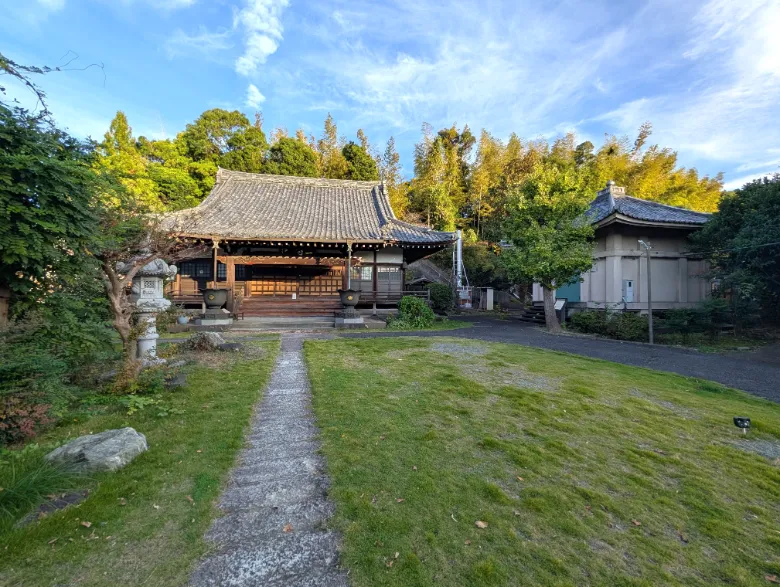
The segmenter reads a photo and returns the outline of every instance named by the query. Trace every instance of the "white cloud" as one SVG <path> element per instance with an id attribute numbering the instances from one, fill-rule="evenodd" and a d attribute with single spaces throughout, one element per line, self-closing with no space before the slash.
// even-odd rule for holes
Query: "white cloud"
<path id="1" fill-rule="evenodd" d="M 780 127 L 772 123 L 780 113 L 780 36 L 776 32 L 780 27 L 780 4 L 773 0 L 749 0 L 737 3 L 726 0 L 709 0 L 703 4 L 689 25 L 690 40 L 682 53 L 682 61 L 676 64 L 685 70 L 684 84 L 669 84 L 656 95 L 633 99 L 594 119 L 611 121 L 620 132 L 633 135 L 642 122 L 650 120 L 654 127 L 654 140 L 677 149 L 683 156 L 727 166 L 736 165 L 737 171 L 765 168 L 771 163 L 767 156 L 780 141 Z M 739 182 L 746 178 L 738 178 L 729 183 Z"/>
<path id="2" fill-rule="evenodd" d="M 197 0 L 120 0 L 121 4 L 127 6 L 131 6 L 140 2 L 143 2 L 156 9 L 164 12 L 168 12 L 190 7 L 196 4 Z"/>
<path id="3" fill-rule="evenodd" d="M 257 109 L 260 107 L 261 103 L 265 101 L 265 97 L 254 84 L 249 84 L 246 97 L 245 104 L 246 106 Z"/>
<path id="4" fill-rule="evenodd" d="M 725 190 L 732 190 L 743 187 L 745 184 L 754 180 L 768 176 L 770 177 L 779 172 L 776 167 L 775 169 L 743 176 L 725 182 L 724 187 Z"/>
<path id="5" fill-rule="evenodd" d="M 196 34 L 189 35 L 178 28 L 164 44 L 164 48 L 168 57 L 171 58 L 183 55 L 190 55 L 194 53 L 208 54 L 232 48 L 233 44 L 231 41 L 231 31 L 227 30 L 223 30 L 215 32 L 209 32 L 205 27 L 201 26 Z"/>
<path id="6" fill-rule="evenodd" d="M 63 9 L 65 5 L 65 0 L 37 0 L 39 5 L 40 5 L 47 10 L 52 11 L 58 11 Z"/>
<path id="7" fill-rule="evenodd" d="M 247 0 L 246 6 L 235 14 L 234 21 L 234 28 L 244 31 L 245 41 L 244 53 L 235 61 L 235 71 L 241 75 L 248 76 L 256 72 L 259 66 L 264 63 L 271 54 L 275 53 L 282 39 L 283 27 L 281 21 L 282 11 L 288 6 L 288 0 Z"/>

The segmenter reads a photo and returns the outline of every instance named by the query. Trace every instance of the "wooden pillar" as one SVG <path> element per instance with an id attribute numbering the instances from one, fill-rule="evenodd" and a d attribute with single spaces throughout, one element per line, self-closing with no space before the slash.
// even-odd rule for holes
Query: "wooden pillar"
<path id="1" fill-rule="evenodd" d="M 227 286 L 231 291 L 234 289 L 235 277 L 235 262 L 233 256 L 229 256 L 226 258 L 227 280 Z"/>
<path id="2" fill-rule="evenodd" d="M 217 270 L 218 262 L 217 258 L 219 246 L 219 239 L 212 239 L 212 273 L 213 287 L 217 288 Z"/>

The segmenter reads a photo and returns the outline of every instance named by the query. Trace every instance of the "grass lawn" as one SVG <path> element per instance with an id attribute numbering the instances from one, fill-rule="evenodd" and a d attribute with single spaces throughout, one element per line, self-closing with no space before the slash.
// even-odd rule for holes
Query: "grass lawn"
<path id="1" fill-rule="evenodd" d="M 78 417 L 39 439 L 42 445 L 112 428 L 131 426 L 146 435 L 150 450 L 116 473 L 96 474 L 85 483 L 92 491 L 83 503 L 51 514 L 24 528 L 14 530 L 8 520 L 0 526 L 0 585 L 48 586 L 53 585 L 186 585 L 193 564 L 207 549 L 203 536 L 217 512 L 214 504 L 239 448 L 253 408 L 268 379 L 278 347 L 278 341 L 254 342 L 244 357 L 213 353 L 189 370 L 186 387 L 154 396 L 162 402 L 131 414 L 115 405 L 98 415 Z M 44 451 L 32 449 L 28 459 L 40 459 Z"/>
<path id="2" fill-rule="evenodd" d="M 434 322 L 432 326 L 422 329 L 414 329 L 414 331 L 442 331 L 459 329 L 464 328 L 468 328 L 473 326 L 473 322 L 457 320 L 451 320 L 445 318 Z M 394 328 L 388 328 L 388 330 L 400 331 L 401 332 L 408 330 L 401 328 L 397 330 Z M 407 331 L 412 331 L 411 329 Z"/>
<path id="3" fill-rule="evenodd" d="M 305 349 L 313 386 L 315 411 L 322 434 L 337 512 L 332 522 L 344 535 L 343 561 L 355 586 L 476 585 L 769 585 L 780 572 L 780 461 L 760 455 L 780 449 L 780 406 L 707 382 L 575 356 L 511 345 L 449 339 L 380 338 L 307 341 Z M 746 440 L 731 422 L 736 414 L 752 417 L 753 429 Z"/>

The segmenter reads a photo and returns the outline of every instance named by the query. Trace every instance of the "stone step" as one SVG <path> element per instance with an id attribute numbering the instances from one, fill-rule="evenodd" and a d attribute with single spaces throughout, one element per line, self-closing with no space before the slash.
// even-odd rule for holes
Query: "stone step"
<path id="1" fill-rule="evenodd" d="M 334 581 L 338 562 L 338 536 L 332 532 L 282 533 L 277 539 L 264 541 L 261 548 L 244 547 L 211 557 L 198 569 L 193 577 L 195 583 L 199 585 L 240 586 L 271 586 L 284 585 L 293 586 L 306 585 L 297 580 L 303 578 L 311 585 L 323 585 L 325 579 L 332 575 Z"/>
<path id="2" fill-rule="evenodd" d="M 270 444 L 264 447 L 253 447 L 242 456 L 242 462 L 246 464 L 255 464 L 264 461 L 273 461 L 285 458 L 290 460 L 308 455 L 315 454 L 319 447 L 319 443 L 312 441 L 298 441 L 289 443 L 278 443 Z"/>
<path id="3" fill-rule="evenodd" d="M 219 543 L 224 551 L 226 546 L 244 546 L 248 544 L 274 540 L 284 533 L 285 526 L 291 526 L 291 531 L 298 534 L 323 529 L 324 524 L 334 513 L 335 507 L 331 502 L 318 501 L 311 503 L 298 503 L 280 507 L 262 507 L 252 510 L 228 514 L 216 520 L 207 534 L 205 538 Z"/>
<path id="4" fill-rule="evenodd" d="M 321 475 L 324 471 L 324 463 L 319 455 L 306 455 L 290 459 L 283 459 L 250 463 L 240 462 L 238 467 L 233 470 L 232 474 L 238 476 L 253 475 L 257 481 L 267 481 L 306 474 L 313 476 Z"/>
<path id="5" fill-rule="evenodd" d="M 321 479 L 311 478 L 292 486 L 279 482 L 270 481 L 257 483 L 247 483 L 239 486 L 231 484 L 220 499 L 219 506 L 226 511 L 232 512 L 255 509 L 261 507 L 278 507 L 322 499 L 326 494 L 326 487 Z"/>

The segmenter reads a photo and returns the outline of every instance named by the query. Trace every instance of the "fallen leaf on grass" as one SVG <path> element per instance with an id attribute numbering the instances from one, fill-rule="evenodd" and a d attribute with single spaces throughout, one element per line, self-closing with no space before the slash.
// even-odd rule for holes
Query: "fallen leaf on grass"
<path id="1" fill-rule="evenodd" d="M 777 584 L 780 584 L 780 580 L 778 579 L 777 575 L 765 575 L 765 579 L 769 582 Z"/>
<path id="2" fill-rule="evenodd" d="M 631 519 L 632 523 L 635 526 L 641 526 L 641 522 L 635 519 Z"/>
<path id="3" fill-rule="evenodd" d="M 524 478 L 523 478 L 519 476 L 517 476 L 517 479 L 520 481 L 524 481 Z"/>
<path id="4" fill-rule="evenodd" d="M 396 502 L 399 503 L 401 503 L 405 501 L 405 499 L 403 498 L 396 498 Z"/>
<path id="5" fill-rule="evenodd" d="M 519 516 L 522 514 L 519 511 L 515 510 L 513 512 L 515 516 Z"/>
<path id="6" fill-rule="evenodd" d="M 486 522 L 477 520 L 475 523 L 476 527 L 483 529 L 487 528 L 488 524 Z"/>
<path id="7" fill-rule="evenodd" d="M 399 552 L 395 552 L 394 557 L 396 559 L 398 559 L 400 554 Z"/>
<path id="8" fill-rule="evenodd" d="M 125 506 L 127 503 L 126 499 L 124 498 L 119 498 L 119 505 L 121 506 Z"/>
<path id="9" fill-rule="evenodd" d="M 202 450 L 198 449 L 200 450 L 196 450 L 196 453 L 202 453 Z"/>
<path id="10" fill-rule="evenodd" d="M 185 496 L 188 501 L 194 506 L 195 504 L 194 500 L 190 495 L 186 495 L 188 496 Z"/>
<path id="11" fill-rule="evenodd" d="M 386 565 L 388 568 L 393 566 L 394 560 L 390 560 L 386 562 Z"/>
<path id="12" fill-rule="evenodd" d="M 88 521 L 83 521 L 79 524 L 87 528 L 90 528 L 92 524 Z"/>
<path id="13" fill-rule="evenodd" d="M 472 542 L 468 539 L 466 540 L 465 540 L 464 544 L 466 545 L 470 545 L 471 543 Z"/>
<path id="14" fill-rule="evenodd" d="M 293 531 L 293 527 L 292 525 L 288 523 L 289 524 L 285 524 L 283 528 L 283 532 L 288 533 Z"/>
<path id="15" fill-rule="evenodd" d="M 417 471 L 417 467 L 415 466 L 413 466 L 412 469 L 413 471 Z"/>
<path id="16" fill-rule="evenodd" d="M 586 505 L 585 508 L 588 512 L 592 512 L 591 511 L 592 506 L 590 505 Z"/>
<path id="17" fill-rule="evenodd" d="M 153 504 L 154 509 L 155 509 L 159 510 L 160 508 L 160 506 L 156 504 Z"/>

